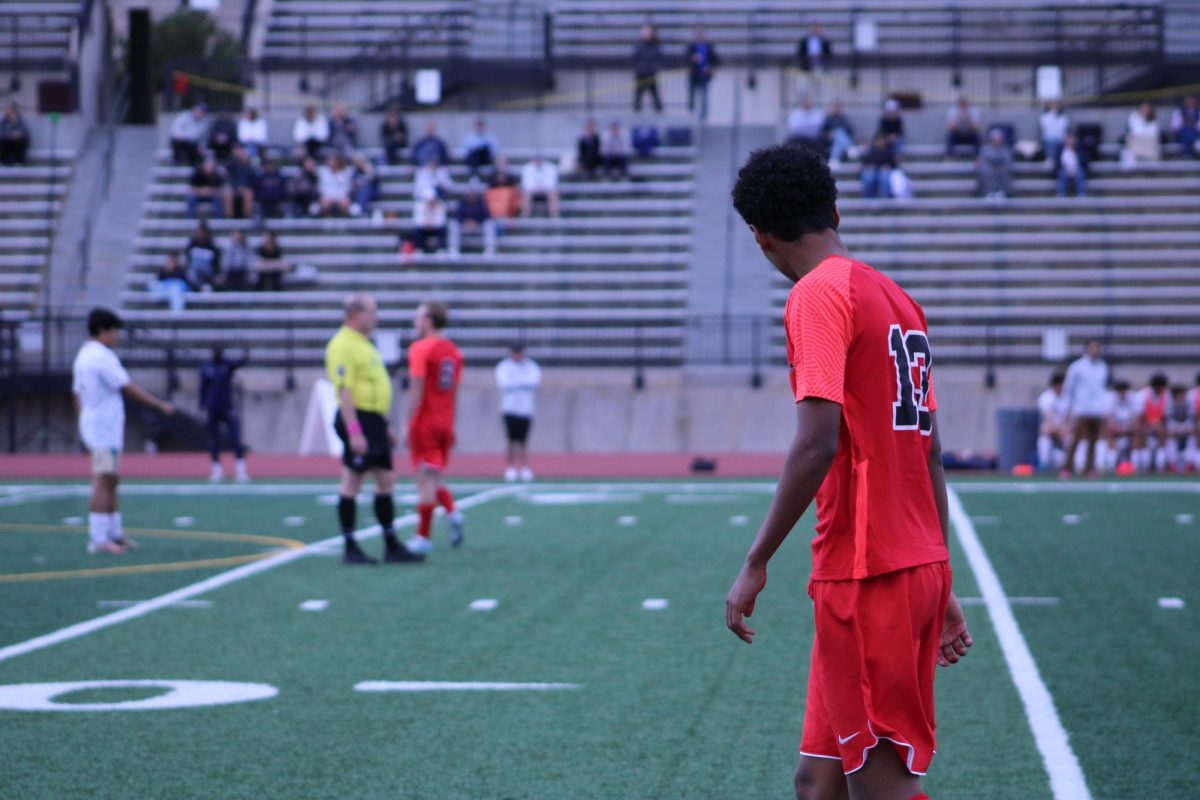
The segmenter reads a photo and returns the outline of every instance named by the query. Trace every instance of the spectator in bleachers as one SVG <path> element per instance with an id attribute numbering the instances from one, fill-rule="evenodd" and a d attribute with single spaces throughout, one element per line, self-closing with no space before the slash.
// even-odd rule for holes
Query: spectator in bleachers
<path id="1" fill-rule="evenodd" d="M 433 188 L 425 187 L 416 195 L 413 210 L 413 229 L 411 234 L 413 247 L 418 250 L 429 253 L 434 253 L 443 249 L 446 244 L 447 212 L 446 203 Z"/>
<path id="2" fill-rule="evenodd" d="M 653 125 L 637 125 L 632 129 L 631 136 L 632 148 L 639 158 L 651 158 L 660 144 L 658 128 Z"/>
<path id="3" fill-rule="evenodd" d="M 251 255 L 245 234 L 242 230 L 234 230 L 222 253 L 221 264 L 224 279 L 222 285 L 223 289 L 231 291 L 243 291 L 247 285 L 251 263 Z"/>
<path id="4" fill-rule="evenodd" d="M 346 216 L 350 214 L 351 194 L 353 187 L 354 171 L 338 153 L 334 152 L 329 155 L 326 163 L 317 168 L 320 212 L 321 216 Z"/>
<path id="5" fill-rule="evenodd" d="M 815 105 L 810 95 L 805 95 L 801 100 L 800 104 L 789 113 L 787 122 L 789 143 L 806 147 L 817 152 L 824 152 L 824 126 L 826 117 L 825 112 Z"/>
<path id="6" fill-rule="evenodd" d="M 703 28 L 697 28 L 692 42 L 687 46 L 686 56 L 689 66 L 689 78 L 688 107 L 689 111 L 695 110 L 696 94 L 700 96 L 699 118 L 705 121 L 708 113 L 708 88 L 719 60 L 714 44 L 709 41 Z"/>
<path id="7" fill-rule="evenodd" d="M 0 163 L 6 166 L 23 165 L 27 163 L 27 154 L 30 142 L 30 135 L 28 127 L 21 114 L 18 106 L 14 101 L 6 107 L 4 115 L 0 120 Z"/>
<path id="8" fill-rule="evenodd" d="M 972 156 L 978 156 L 981 145 L 980 133 L 981 127 L 981 118 L 977 109 L 972 106 L 966 95 L 962 95 L 954 106 L 948 110 L 946 127 L 947 131 L 945 153 L 947 157 L 951 156 L 955 148 L 961 146 L 969 146 L 972 150 Z"/>
<path id="9" fill-rule="evenodd" d="M 408 147 L 409 132 L 407 123 L 398 104 L 393 104 L 389 107 L 380 129 L 380 138 L 384 151 L 386 162 L 390 165 L 399 165 L 402 160 L 402 151 Z"/>
<path id="10" fill-rule="evenodd" d="M 225 194 L 225 217 L 230 218 L 250 218 L 254 215 L 255 187 L 258 176 L 258 170 L 252 161 L 248 149 L 237 144 L 233 150 L 233 155 L 225 168 L 227 183 Z"/>
<path id="11" fill-rule="evenodd" d="M 515 185 L 514 178 L 506 171 L 503 161 L 493 177 L 489 187 L 484 194 L 484 198 L 489 210 L 490 217 L 494 220 L 501 220 L 515 217 L 521 212 L 522 204 L 521 194 Z"/>
<path id="12" fill-rule="evenodd" d="M 230 113 L 223 111 L 216 116 L 210 127 L 207 139 L 207 145 L 210 152 L 220 163 L 224 164 L 230 159 L 234 146 L 238 143 L 237 130 L 237 125 Z"/>
<path id="13" fill-rule="evenodd" d="M 601 143 L 595 120 L 589 119 L 586 123 L 584 131 L 577 140 L 577 153 L 576 166 L 579 173 L 589 179 L 594 179 L 602 164 L 601 149 Z"/>
<path id="14" fill-rule="evenodd" d="M 1200 137 L 1200 103 L 1194 94 L 1186 97 L 1178 107 L 1173 110 L 1171 125 L 1173 134 L 1176 140 L 1180 145 L 1185 158 L 1196 158 L 1198 153 L 1197 142 Z"/>
<path id="15" fill-rule="evenodd" d="M 177 253 L 168 253 L 164 266 L 157 272 L 156 280 L 152 287 L 155 296 L 166 301 L 170 310 L 174 312 L 179 312 L 185 310 L 186 296 L 191 290 L 184 271 L 179 264 L 179 259 Z"/>
<path id="16" fill-rule="evenodd" d="M 351 206 L 351 215 L 356 216 L 370 214 L 371 208 L 378 195 L 379 177 L 372 161 L 359 153 L 351 157 L 351 165 L 353 169 L 353 202 Z"/>
<path id="17" fill-rule="evenodd" d="M 814 21 L 810 28 L 810 32 L 800 40 L 797 49 L 797 62 L 800 70 L 807 73 L 814 71 L 828 72 L 832 55 L 832 50 L 829 40 L 824 35 L 822 26 Z"/>
<path id="18" fill-rule="evenodd" d="M 301 152 L 314 159 L 318 157 L 330 138 L 330 128 L 328 120 L 314 105 L 308 105 L 294 123 L 292 135 L 293 142 Z"/>
<path id="19" fill-rule="evenodd" d="M 828 155 L 830 164 L 835 165 L 840 164 L 855 147 L 853 128 L 839 101 L 835 100 L 830 104 L 829 110 L 825 117 L 822 127 L 823 144 Z"/>
<path id="20" fill-rule="evenodd" d="M 1046 161 L 1051 164 L 1056 164 L 1067 137 L 1070 127 L 1070 119 L 1064 110 L 1061 101 L 1053 100 L 1047 103 L 1039 121 L 1042 144 Z"/>
<path id="21" fill-rule="evenodd" d="M 271 160 L 266 162 L 263 169 L 257 176 L 254 186 L 254 197 L 257 202 L 260 219 L 268 219 L 278 217 L 284 211 L 288 198 L 288 179 L 281 173 L 278 162 Z"/>
<path id="22" fill-rule="evenodd" d="M 471 175 L 477 175 L 482 169 L 493 167 L 499 155 L 499 148 L 498 143 L 494 136 L 487 130 L 486 121 L 481 117 L 476 119 L 472 131 L 467 134 L 463 143 L 463 161 L 469 168 Z"/>
<path id="23" fill-rule="evenodd" d="M 345 103 L 337 103 L 333 105 L 329 122 L 329 145 L 345 157 L 358 148 L 358 131 L 357 122 L 350 116 Z"/>
<path id="24" fill-rule="evenodd" d="M 449 222 L 448 237 L 450 254 L 457 256 L 460 252 L 463 233 L 480 233 L 483 239 L 484 254 L 488 256 L 494 255 L 496 247 L 496 223 L 492 219 L 482 191 L 482 185 L 473 179 L 468 185 L 466 191 Z"/>
<path id="25" fill-rule="evenodd" d="M 173 162 L 178 165 L 194 166 L 201 161 L 201 149 L 207 135 L 208 124 L 206 118 L 206 110 L 204 104 L 197 104 L 193 107 L 179 112 L 172 121 L 170 137 Z"/>
<path id="26" fill-rule="evenodd" d="M 1128 116 L 1125 144 L 1121 155 L 1122 163 L 1128 166 L 1140 162 L 1156 162 L 1161 160 L 1161 134 L 1154 107 L 1148 102 L 1144 102 Z"/>
<path id="27" fill-rule="evenodd" d="M 860 174 L 863 198 L 887 198 L 891 196 L 890 183 L 890 173 L 897 165 L 895 151 L 888 137 L 882 133 L 877 133 L 870 147 L 862 156 L 862 166 Z"/>
<path id="28" fill-rule="evenodd" d="M 1062 147 L 1059 151 L 1056 166 L 1056 188 L 1057 196 L 1062 197 L 1067 196 L 1069 184 L 1073 184 L 1077 197 L 1086 197 L 1087 189 L 1087 172 L 1088 166 L 1086 152 L 1078 146 L 1077 136 L 1073 134 L 1068 134 Z"/>
<path id="29" fill-rule="evenodd" d="M 189 191 L 187 197 L 187 211 L 189 218 L 197 218 L 198 207 L 202 202 L 210 205 L 209 215 L 218 219 L 223 218 L 224 208 L 224 194 L 225 178 L 215 160 L 210 157 L 205 159 L 199 166 L 195 167 L 189 182 Z"/>
<path id="30" fill-rule="evenodd" d="M 237 139 L 240 144 L 247 149 L 253 159 L 260 159 L 269 145 L 269 137 L 266 119 L 260 116 L 258 110 L 253 107 L 247 107 L 237 125 Z"/>
<path id="31" fill-rule="evenodd" d="M 414 144 L 411 150 L 412 161 L 414 165 L 421 166 L 434 159 L 441 164 L 447 164 L 451 161 L 447 144 L 437 135 L 436 123 L 430 121 L 426 123 L 424 135 Z"/>
<path id="32" fill-rule="evenodd" d="M 658 87 L 658 74 L 662 60 L 661 49 L 656 29 L 648 23 L 642 26 L 638 40 L 634 46 L 632 60 L 635 79 L 635 88 L 634 111 L 638 113 L 641 109 L 643 94 L 648 92 L 657 112 L 662 112 L 663 106 Z"/>
<path id="33" fill-rule="evenodd" d="M 444 197 L 453 193 L 456 188 L 447 168 L 438 159 L 434 158 L 420 166 L 414 175 L 413 187 L 414 197 L 426 193 L 426 190 L 431 190 Z"/>
<path id="34" fill-rule="evenodd" d="M 267 230 L 263 234 L 260 244 L 255 251 L 257 258 L 254 270 L 257 276 L 257 288 L 261 291 L 281 291 L 283 287 L 282 280 L 287 268 L 283 252 L 273 231 Z"/>
<path id="35" fill-rule="evenodd" d="M 897 157 L 903 153 L 904 141 L 904 125 L 899 102 L 893 98 L 888 98 L 884 103 L 883 110 L 878 126 L 878 132 L 886 136 L 892 145 Z"/>
<path id="36" fill-rule="evenodd" d="M 1013 156 L 1005 138 L 1004 130 L 994 127 L 989 133 L 987 142 L 979 151 L 976 161 L 976 167 L 980 194 L 989 199 L 1003 200 L 1012 195 L 1012 182 Z"/>
<path id="37" fill-rule="evenodd" d="M 559 177 L 556 165 L 544 158 L 541 154 L 536 154 L 532 160 L 526 163 L 522 169 L 521 183 L 522 201 L 522 216 L 531 218 L 535 202 L 545 201 L 550 216 L 556 218 L 560 216 L 559 194 L 558 183 Z"/>
<path id="38" fill-rule="evenodd" d="M 319 211 L 319 176 L 315 159 L 307 156 L 302 162 L 300 169 L 290 183 L 289 191 L 294 216 L 315 216 Z"/>
<path id="39" fill-rule="evenodd" d="M 184 251 L 186 280 L 195 289 L 201 291 L 211 291 L 220 272 L 221 264 L 221 254 L 214 245 L 211 233 L 206 225 L 202 224 L 197 228 Z"/>
<path id="40" fill-rule="evenodd" d="M 629 140 L 619 121 L 613 121 L 601 142 L 601 153 L 603 169 L 610 178 L 627 178 L 631 147 Z"/>

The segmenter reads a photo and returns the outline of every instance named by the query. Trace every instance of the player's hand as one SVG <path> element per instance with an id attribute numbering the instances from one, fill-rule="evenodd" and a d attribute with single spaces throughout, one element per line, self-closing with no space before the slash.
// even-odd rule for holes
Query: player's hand
<path id="1" fill-rule="evenodd" d="M 955 595 L 951 591 L 947 608 L 937 661 L 939 666 L 946 667 L 957 662 L 967 654 L 967 650 L 972 646 L 973 640 L 968 630 L 961 606 Z"/>
<path id="2" fill-rule="evenodd" d="M 175 408 L 173 404 L 169 402 L 164 402 L 160 404 L 160 410 L 164 415 L 171 416 L 175 413 Z"/>
<path id="3" fill-rule="evenodd" d="M 349 440 L 351 449 L 355 454 L 366 455 L 368 451 L 368 444 L 365 436 L 362 433 L 351 435 Z"/>
<path id="4" fill-rule="evenodd" d="M 727 597 L 726 608 L 726 618 L 727 626 L 736 636 L 751 645 L 756 631 L 745 624 L 744 619 L 750 617 L 753 613 L 758 595 L 765 586 L 767 575 L 765 566 L 757 567 L 745 564 L 739 573 Z"/>

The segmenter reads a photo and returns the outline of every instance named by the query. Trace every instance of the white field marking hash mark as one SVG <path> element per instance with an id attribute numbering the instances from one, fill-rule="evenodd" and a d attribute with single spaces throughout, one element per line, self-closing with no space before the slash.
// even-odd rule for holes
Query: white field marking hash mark
<path id="1" fill-rule="evenodd" d="M 1183 609 L 1185 606 L 1183 599 L 1176 597 L 1163 597 L 1158 599 L 1158 607 L 1165 609 Z"/>
<path id="2" fill-rule="evenodd" d="M 195 522 L 195 518 L 191 516 L 179 516 L 174 518 L 174 524 L 178 527 L 191 527 Z"/>
<path id="3" fill-rule="evenodd" d="M 310 599 L 299 604 L 298 608 L 303 611 L 310 612 L 321 612 L 327 609 L 330 605 L 330 601 L 325 599 Z"/>
<path id="4" fill-rule="evenodd" d="M 254 575 L 297 560 L 343 541 L 341 534 L 303 547 L 290 550 L 222 572 L 198 582 L 115 612 L 15 644 L 0 648 L 0 662 L 31 652 L 39 650 L 144 616 L 182 600 L 190 599 Z M 498 487 L 459 500 L 459 506 L 469 508 L 519 491 L 519 487 Z M 371 538 L 381 534 L 380 526 L 374 525 L 354 532 L 360 538 Z M 416 523 L 417 515 L 407 515 L 396 520 L 397 527 Z"/>
<path id="5" fill-rule="evenodd" d="M 625 527 L 630 527 L 636 525 L 638 520 L 636 516 L 629 515 L 627 516 L 622 516 L 618 518 L 618 524 Z"/>
<path id="6" fill-rule="evenodd" d="M 643 610 L 649 610 L 653 611 L 660 610 L 665 610 L 669 605 L 669 600 L 662 598 L 649 598 L 643 601 L 642 606 Z"/>
<path id="7" fill-rule="evenodd" d="M 511 527 L 520 526 L 523 522 L 523 517 L 519 515 L 509 515 L 504 518 L 505 525 Z"/>
<path id="8" fill-rule="evenodd" d="M 1091 800 L 1091 795 L 1078 760 L 1070 745 L 1069 738 L 1055 707 L 1053 699 L 1041 677 L 1029 647 L 1021 632 L 998 577 L 955 490 L 948 489 L 949 510 L 955 531 L 980 589 L 1012 678 L 1020 696 L 1037 746 L 1049 777 L 1051 791 L 1055 800 Z"/>
<path id="9" fill-rule="evenodd" d="M 488 612 L 494 610 L 498 607 L 499 601 L 493 598 L 482 598 L 473 601 L 469 604 L 468 608 L 473 611 Z"/>
<path id="10" fill-rule="evenodd" d="M 1194 515 L 1189 513 L 1180 513 L 1175 515 L 1175 521 L 1177 524 L 1184 525 L 1191 524 L 1194 520 Z"/>

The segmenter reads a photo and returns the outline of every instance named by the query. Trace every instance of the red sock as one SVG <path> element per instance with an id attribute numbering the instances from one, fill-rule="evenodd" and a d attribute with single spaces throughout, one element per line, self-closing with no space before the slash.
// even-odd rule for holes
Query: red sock
<path id="1" fill-rule="evenodd" d="M 433 514 L 436 506 L 432 504 L 419 504 L 417 509 L 419 517 L 417 531 L 417 535 L 422 538 L 429 539 L 431 534 L 431 530 Z"/>
<path id="2" fill-rule="evenodd" d="M 438 488 L 436 496 L 438 504 L 444 507 L 447 514 L 452 513 L 455 509 L 455 502 L 453 496 L 447 487 L 443 486 Z"/>
<path id="3" fill-rule="evenodd" d="M 910 800 L 930 800 L 929 796 L 925 793 L 921 793 L 912 797 Z"/>

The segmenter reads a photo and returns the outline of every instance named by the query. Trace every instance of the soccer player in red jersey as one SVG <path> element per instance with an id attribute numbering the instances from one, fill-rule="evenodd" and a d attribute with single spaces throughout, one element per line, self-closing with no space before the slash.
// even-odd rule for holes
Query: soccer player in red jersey
<path id="1" fill-rule="evenodd" d="M 408 349 L 410 387 L 408 405 L 407 443 L 417 478 L 418 500 L 418 533 L 406 545 L 411 552 L 427 553 L 433 548 L 430 538 L 434 511 L 439 504 L 444 508 L 450 528 L 450 542 L 453 547 L 459 547 L 464 539 L 464 516 L 456 507 L 452 493 L 442 482 L 441 474 L 448 464 L 449 453 L 455 442 L 454 429 L 457 391 L 463 366 L 463 357 L 458 347 L 441 333 L 448 323 L 448 311 L 445 305 L 435 302 L 420 304 L 416 312 L 414 327 L 420 337 Z"/>
<path id="2" fill-rule="evenodd" d="M 951 584 L 948 556 L 949 516 L 931 372 L 932 356 L 925 317 L 919 305 L 886 276 L 853 258 L 839 237 L 835 182 L 822 159 L 805 148 L 778 146 L 754 152 L 738 174 L 732 200 L 768 261 L 794 284 L 785 311 L 791 386 L 796 400 L 797 426 L 771 506 L 727 599 L 727 626 L 749 644 L 756 633 L 746 623 L 766 582 L 768 562 L 816 496 L 817 522 L 809 593 L 814 603 L 816 628 L 795 791 L 799 800 L 927 800 L 920 783 L 935 750 L 934 671 L 963 657 L 972 641 Z"/>

